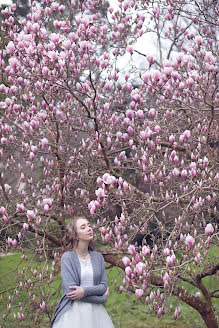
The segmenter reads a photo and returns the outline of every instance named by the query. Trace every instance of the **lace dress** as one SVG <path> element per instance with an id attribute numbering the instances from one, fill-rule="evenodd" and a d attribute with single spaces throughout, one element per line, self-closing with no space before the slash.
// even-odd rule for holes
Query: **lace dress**
<path id="1" fill-rule="evenodd" d="M 102 304 L 97 304 L 78 301 L 74 301 L 71 306 L 69 310 L 68 310 L 62 315 L 58 321 L 54 323 L 53 328 L 111 328 L 115 328 L 112 321 L 105 308 Z M 81 267 L 81 284 L 80 286 L 84 287 L 93 286 L 93 271 L 91 261 L 91 259 L 86 260 L 79 258 L 80 263 Z"/>

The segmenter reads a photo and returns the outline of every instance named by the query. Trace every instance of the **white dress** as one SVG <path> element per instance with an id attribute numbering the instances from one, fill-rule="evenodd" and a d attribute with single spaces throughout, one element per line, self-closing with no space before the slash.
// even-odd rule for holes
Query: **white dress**
<path id="1" fill-rule="evenodd" d="M 57 322 L 54 323 L 53 328 L 111 328 L 115 328 L 114 325 L 103 304 L 97 304 L 78 301 L 74 301 L 71 306 L 70 309 L 65 312 L 64 313 Z M 84 260 L 80 258 L 79 259 L 81 267 L 81 282 L 80 286 L 85 287 L 93 286 L 93 271 L 91 261 L 91 259 L 87 260 Z"/>

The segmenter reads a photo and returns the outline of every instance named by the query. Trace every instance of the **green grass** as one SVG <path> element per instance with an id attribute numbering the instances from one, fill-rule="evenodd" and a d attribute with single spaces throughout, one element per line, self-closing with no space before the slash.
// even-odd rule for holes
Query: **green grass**
<path id="1" fill-rule="evenodd" d="M 173 318 L 173 313 L 167 315 L 159 319 L 154 315 L 150 313 L 149 309 L 145 302 L 137 300 L 136 295 L 130 295 L 129 299 L 124 293 L 120 294 L 118 291 L 122 278 L 122 271 L 118 268 L 109 268 L 107 272 L 110 290 L 110 296 L 105 304 L 106 309 L 113 321 L 116 328 L 145 328 L 149 327 L 156 328 L 171 328 L 175 327 L 180 328 L 205 328 L 204 322 L 198 313 L 184 303 L 178 301 L 174 296 L 171 300 L 173 307 L 179 304 L 183 312 L 176 322 Z M 3 256 L 0 260 L 0 290 L 4 290 L 9 287 L 13 288 L 18 282 L 18 269 L 21 273 L 22 268 L 28 266 L 29 260 L 31 263 L 31 267 L 42 273 L 45 269 L 43 262 L 39 262 L 38 258 L 29 253 L 28 258 L 28 262 L 22 261 L 20 253 L 15 253 L 12 255 Z M 60 299 L 62 293 L 56 290 L 60 284 L 60 277 L 58 274 L 53 282 L 44 286 L 39 283 L 32 293 L 36 294 L 36 300 L 40 300 L 40 294 L 48 295 L 50 301 L 47 305 L 47 313 L 39 324 L 34 324 L 34 327 L 44 328 L 49 327 L 49 315 L 52 316 L 55 309 L 51 307 L 53 302 L 55 306 L 56 301 Z M 30 291 L 18 290 L 20 294 L 19 301 L 16 297 L 13 303 L 12 310 L 6 323 L 0 327 L 14 328 L 17 327 L 28 328 L 33 326 L 34 319 L 19 323 L 13 321 L 13 313 L 21 312 L 19 308 L 18 302 L 25 304 L 29 304 L 28 296 Z M 9 294 L 13 296 L 13 290 L 2 294 L 0 301 L 0 319 L 7 308 Z M 216 288 L 218 281 L 208 277 L 204 279 L 205 284 L 211 288 Z M 194 295 L 197 290 L 189 284 L 183 283 L 187 290 Z M 29 307 L 29 314 L 33 313 L 33 319 L 40 311 L 36 303 L 35 311 Z M 29 269 L 24 279 L 34 279 L 34 276 Z M 51 271 L 51 260 L 48 261 L 49 269 L 49 274 Z M 218 309 L 218 300 L 213 303 Z M 115 280 L 117 280 L 117 285 L 114 284 Z M 53 292 L 56 294 L 52 296 Z"/>

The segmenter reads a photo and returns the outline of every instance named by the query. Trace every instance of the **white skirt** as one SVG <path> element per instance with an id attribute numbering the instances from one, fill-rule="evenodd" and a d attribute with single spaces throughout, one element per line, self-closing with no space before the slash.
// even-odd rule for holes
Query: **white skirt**
<path id="1" fill-rule="evenodd" d="M 70 309 L 65 312 L 64 313 L 57 322 L 54 323 L 53 328 L 110 328 L 115 328 L 114 325 L 103 304 L 97 304 L 85 302 L 75 301 L 71 305 Z"/>

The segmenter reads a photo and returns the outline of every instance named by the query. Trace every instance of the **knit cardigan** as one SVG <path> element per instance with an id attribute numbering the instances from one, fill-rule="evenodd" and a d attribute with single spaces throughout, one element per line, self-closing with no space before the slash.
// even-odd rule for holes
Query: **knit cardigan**
<path id="1" fill-rule="evenodd" d="M 73 251 L 63 253 L 61 260 L 61 276 L 63 293 L 61 298 L 55 309 L 55 313 L 52 321 L 51 322 L 51 328 L 56 321 L 70 308 L 74 300 L 69 299 L 65 294 L 74 291 L 68 287 L 71 286 L 80 286 L 81 280 L 81 268 L 79 260 L 77 253 L 73 249 Z M 105 267 L 104 259 L 101 253 L 94 251 L 89 250 L 90 257 L 93 270 L 93 286 L 88 287 L 84 287 L 84 296 L 80 300 L 80 301 L 99 304 L 103 303 L 107 300 L 107 296 L 105 293 L 107 289 L 108 284 L 106 272 Z"/>

